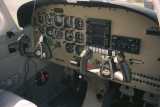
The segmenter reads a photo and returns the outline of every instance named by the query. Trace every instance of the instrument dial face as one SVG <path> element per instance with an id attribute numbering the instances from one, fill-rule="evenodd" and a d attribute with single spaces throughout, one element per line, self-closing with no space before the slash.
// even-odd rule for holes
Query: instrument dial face
<path id="1" fill-rule="evenodd" d="M 46 13 L 44 12 L 38 12 L 38 24 L 43 25 L 46 23 L 46 18 L 45 20 Z"/>
<path id="2" fill-rule="evenodd" d="M 56 28 L 55 33 L 56 39 L 63 39 L 64 35 L 64 31 L 57 29 Z"/>
<path id="3" fill-rule="evenodd" d="M 79 18 L 75 18 L 75 28 L 79 30 L 83 30 L 84 28 L 84 23 L 83 19 Z"/>
<path id="4" fill-rule="evenodd" d="M 74 53 L 74 44 L 72 43 L 66 43 L 66 46 L 65 47 L 67 52 L 70 53 Z"/>
<path id="5" fill-rule="evenodd" d="M 81 32 L 76 32 L 75 35 L 75 42 L 80 43 L 84 43 L 84 34 Z"/>
<path id="6" fill-rule="evenodd" d="M 74 28 L 74 17 L 72 16 L 66 16 L 64 21 L 65 23 L 65 27 L 70 28 Z"/>
<path id="7" fill-rule="evenodd" d="M 63 28 L 64 26 L 64 16 L 62 15 L 55 15 L 54 20 L 54 24 L 56 28 Z"/>
<path id="8" fill-rule="evenodd" d="M 69 41 L 73 41 L 74 39 L 74 35 L 73 31 L 69 30 L 68 29 L 65 33 L 65 40 Z"/>
<path id="9" fill-rule="evenodd" d="M 54 14 L 55 13 L 51 12 L 47 14 L 45 19 L 46 19 L 47 26 L 48 25 L 53 25 L 54 18 Z"/>

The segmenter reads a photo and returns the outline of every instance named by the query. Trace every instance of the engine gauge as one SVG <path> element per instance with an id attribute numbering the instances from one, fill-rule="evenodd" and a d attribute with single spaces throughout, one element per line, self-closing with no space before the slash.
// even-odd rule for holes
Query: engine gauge
<path id="1" fill-rule="evenodd" d="M 53 23 L 54 18 L 54 14 L 55 13 L 51 12 L 47 14 L 45 19 L 46 19 L 47 26 L 48 25 L 52 25 Z"/>
<path id="2" fill-rule="evenodd" d="M 56 39 L 63 39 L 64 35 L 64 31 L 57 29 L 55 31 L 55 35 Z"/>
<path id="3" fill-rule="evenodd" d="M 73 41 L 74 40 L 74 36 L 73 31 L 69 30 L 68 29 L 65 33 L 65 40 L 69 41 Z"/>
<path id="4" fill-rule="evenodd" d="M 65 48 L 68 53 L 73 53 L 74 51 L 74 44 L 72 43 L 66 43 Z"/>
<path id="5" fill-rule="evenodd" d="M 76 32 L 75 35 L 75 41 L 78 43 L 84 43 L 84 34 L 81 32 Z"/>
<path id="6" fill-rule="evenodd" d="M 65 16 L 65 21 L 64 19 L 65 25 L 65 27 L 70 28 L 74 28 L 74 17 L 72 16 Z"/>

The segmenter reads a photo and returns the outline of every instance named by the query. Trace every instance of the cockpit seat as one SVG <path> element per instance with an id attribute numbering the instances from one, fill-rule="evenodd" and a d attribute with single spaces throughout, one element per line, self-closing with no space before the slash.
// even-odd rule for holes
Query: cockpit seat
<path id="1" fill-rule="evenodd" d="M 20 97 L 19 96 L 12 93 L 4 90 L 0 90 L 0 107 L 38 107 L 38 106 L 31 102 Z"/>

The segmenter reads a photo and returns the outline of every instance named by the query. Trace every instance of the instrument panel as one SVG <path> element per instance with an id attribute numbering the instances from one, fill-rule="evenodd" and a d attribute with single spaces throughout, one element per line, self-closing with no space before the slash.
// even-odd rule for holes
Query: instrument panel
<path id="1" fill-rule="evenodd" d="M 56 44 L 61 44 L 65 47 L 63 47 L 68 54 L 78 54 L 81 48 L 83 48 L 85 44 L 85 27 L 84 23 L 85 24 L 83 19 L 79 17 L 72 16 L 68 16 L 64 15 L 63 9 L 61 8 L 54 8 L 53 10 L 51 9 L 50 11 L 42 12 L 41 11 L 37 13 L 38 19 L 35 23 L 37 24 L 35 25 L 41 26 L 38 28 L 39 32 L 40 32 L 47 37 L 55 40 Z M 62 46 L 60 45 L 59 45 L 60 47 Z"/>
<path id="2" fill-rule="evenodd" d="M 92 68 L 96 68 L 101 66 L 105 56 L 112 55 L 110 56 L 115 56 L 120 53 L 123 52 L 125 56 L 125 60 L 130 69 L 129 74 L 130 78 L 131 78 L 129 82 L 120 81 L 114 80 L 113 81 L 123 84 L 146 91 L 159 94 L 160 90 L 160 72 L 159 74 L 160 66 L 160 52 L 159 48 L 160 42 L 160 37 L 146 34 L 146 29 L 152 26 L 156 26 L 156 22 L 141 14 L 121 8 L 101 7 L 92 7 L 70 4 L 50 4 L 37 8 L 33 15 L 33 23 L 34 33 L 33 31 L 34 39 L 34 45 L 36 48 L 36 44 L 39 40 L 39 37 L 42 36 L 47 39 L 47 44 L 52 55 L 47 59 L 53 62 L 73 69 L 79 70 L 79 56 L 81 55 L 82 51 L 88 48 L 92 51 L 92 59 L 88 61 Z M 103 76 L 97 75 L 101 77 L 106 78 Z M 124 70 L 126 67 L 124 65 Z"/>

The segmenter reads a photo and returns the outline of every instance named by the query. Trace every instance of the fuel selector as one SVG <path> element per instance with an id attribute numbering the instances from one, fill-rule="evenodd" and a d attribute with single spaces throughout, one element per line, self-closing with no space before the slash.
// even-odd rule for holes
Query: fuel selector
<path id="1" fill-rule="evenodd" d="M 37 85 L 38 86 L 42 86 L 46 84 L 48 82 L 49 78 L 49 73 L 46 71 L 42 71 L 44 72 L 40 72 L 36 73 L 35 81 Z"/>

